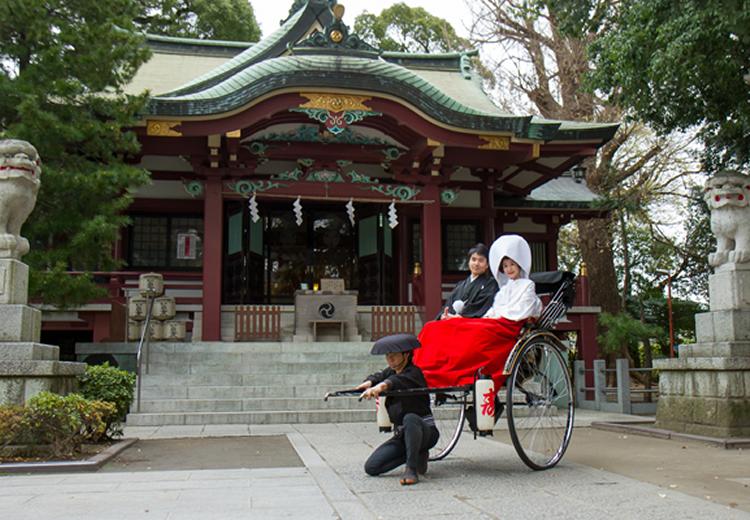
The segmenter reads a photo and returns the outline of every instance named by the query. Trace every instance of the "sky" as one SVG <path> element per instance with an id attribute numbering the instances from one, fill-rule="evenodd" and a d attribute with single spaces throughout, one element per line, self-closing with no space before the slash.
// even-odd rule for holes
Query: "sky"
<path id="1" fill-rule="evenodd" d="M 399 0 L 406 3 L 411 7 L 421 7 L 434 15 L 445 19 L 451 22 L 458 34 L 464 37 L 468 36 L 468 27 L 470 20 L 470 13 L 463 0 Z M 287 16 L 293 0 L 250 0 L 255 15 L 264 36 L 272 32 L 279 26 L 279 22 Z M 344 22 L 351 28 L 353 28 L 355 17 L 365 11 L 378 15 L 384 9 L 398 2 L 397 0 L 340 0 L 339 3 L 345 6 Z"/>

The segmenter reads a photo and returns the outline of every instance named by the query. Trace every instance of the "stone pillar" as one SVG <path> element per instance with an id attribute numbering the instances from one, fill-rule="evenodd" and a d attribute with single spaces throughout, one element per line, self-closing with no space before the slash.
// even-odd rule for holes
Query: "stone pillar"
<path id="1" fill-rule="evenodd" d="M 724 172 L 708 181 L 706 198 L 712 211 L 711 220 L 712 230 L 717 236 L 718 250 L 709 256 L 709 263 L 715 266 L 715 273 L 709 277 L 710 312 L 696 315 L 696 344 L 681 346 L 676 359 L 655 360 L 654 367 L 661 371 L 659 382 L 660 395 L 657 410 L 657 426 L 686 433 L 719 437 L 750 437 L 750 261 L 750 208 L 747 203 L 750 182 L 746 176 Z"/>
<path id="2" fill-rule="evenodd" d="M 22 404 L 32 396 L 44 390 L 65 394 L 76 389 L 76 376 L 85 372 L 85 363 L 59 362 L 59 347 L 39 343 L 41 328 L 41 311 L 28 306 L 28 266 L 18 259 L 28 251 L 28 242 L 20 236 L 20 228 L 35 204 L 41 170 L 36 150 L 28 143 L 22 141 L 6 140 L 0 142 L 0 160 L 2 168 L 0 176 L 0 404 Z"/>

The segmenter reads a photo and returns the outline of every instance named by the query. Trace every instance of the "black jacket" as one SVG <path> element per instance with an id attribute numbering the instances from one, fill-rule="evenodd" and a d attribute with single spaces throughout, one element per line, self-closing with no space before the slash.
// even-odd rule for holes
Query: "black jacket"
<path id="1" fill-rule="evenodd" d="M 457 284 L 447 299 L 436 319 L 439 319 L 445 307 L 449 307 L 449 314 L 455 314 L 453 307 L 453 303 L 458 300 L 464 301 L 465 303 L 461 316 L 468 318 L 478 318 L 483 316 L 489 310 L 493 303 L 495 294 L 498 290 L 497 280 L 487 271 L 472 281 L 470 276 Z"/>
<path id="2" fill-rule="evenodd" d="M 371 381 L 373 386 L 387 380 L 389 384 L 388 391 L 416 388 L 426 388 L 427 384 L 421 369 L 410 361 L 401 373 L 396 373 L 393 369 L 389 368 L 371 375 L 364 379 Z M 414 413 L 423 417 L 431 414 L 429 394 L 410 396 L 389 396 L 386 400 L 386 406 L 390 420 L 396 426 L 402 426 L 403 418 L 407 413 Z"/>

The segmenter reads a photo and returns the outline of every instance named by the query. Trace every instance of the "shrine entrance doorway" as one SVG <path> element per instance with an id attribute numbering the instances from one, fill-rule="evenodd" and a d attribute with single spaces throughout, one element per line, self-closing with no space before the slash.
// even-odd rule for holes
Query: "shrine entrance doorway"
<path id="1" fill-rule="evenodd" d="M 246 201 L 227 200 L 225 204 L 225 232 L 223 268 L 223 304 L 293 304 L 295 291 L 306 285 L 310 289 L 323 278 L 342 278 L 347 290 L 359 290 L 358 303 L 365 305 L 395 304 L 395 270 L 393 234 L 387 223 L 387 206 L 379 204 L 359 204 L 353 227 L 342 204 L 334 204 L 303 202 L 303 222 L 297 225 L 290 201 L 259 203 L 260 219 L 253 223 Z"/>

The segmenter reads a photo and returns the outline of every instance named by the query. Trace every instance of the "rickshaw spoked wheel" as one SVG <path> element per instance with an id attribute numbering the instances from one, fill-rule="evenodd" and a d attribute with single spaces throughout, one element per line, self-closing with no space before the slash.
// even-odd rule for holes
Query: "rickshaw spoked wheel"
<path id="1" fill-rule="evenodd" d="M 507 380 L 506 389 L 507 396 L 506 407 L 509 432 L 514 446 L 519 456 L 526 465 L 535 470 L 549 469 L 559 463 L 567 448 L 572 434 L 574 411 L 571 381 L 566 360 L 562 354 L 564 348 L 552 337 L 542 336 L 530 340 L 523 348 L 516 361 Z"/>

